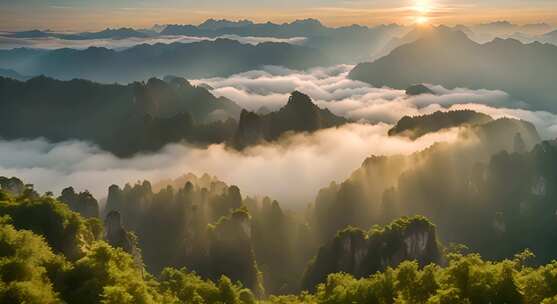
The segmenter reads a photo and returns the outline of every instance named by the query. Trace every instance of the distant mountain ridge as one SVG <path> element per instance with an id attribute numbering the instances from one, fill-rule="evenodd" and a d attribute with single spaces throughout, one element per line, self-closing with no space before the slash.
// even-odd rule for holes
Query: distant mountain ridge
<path id="1" fill-rule="evenodd" d="M 288 39 L 303 38 L 303 46 L 317 49 L 337 63 L 357 63 L 369 59 L 376 53 L 392 38 L 407 31 L 406 27 L 394 24 L 371 27 L 356 25 L 337 27 L 329 27 L 322 24 L 319 20 L 313 19 L 296 20 L 288 23 L 279 24 L 270 22 L 258 23 L 248 20 L 241 20 L 237 21 L 209 19 L 199 25 L 185 24 L 171 24 L 162 26 L 158 25 L 152 29 L 140 30 L 129 28 L 107 29 L 97 32 L 71 33 L 61 33 L 37 30 L 8 33 L 3 36 L 14 38 L 46 38 L 50 37 L 69 40 L 106 39 L 145 38 L 162 38 L 186 36 L 207 39 L 243 37 L 250 37 Z"/>
<path id="2" fill-rule="evenodd" d="M 261 36 L 283 38 L 321 36 L 337 30 L 345 29 L 350 27 L 331 28 L 324 26 L 319 20 L 313 19 L 296 20 L 292 22 L 279 24 L 270 22 L 264 23 L 256 23 L 246 20 L 237 22 L 225 20 L 217 20 L 209 19 L 198 26 L 190 25 L 170 24 L 160 33 L 163 35 L 179 35 L 200 36 L 215 37 L 228 34 L 232 34 L 242 36 Z"/>
<path id="3" fill-rule="evenodd" d="M 243 21 L 235 22 L 224 20 L 217 21 L 210 20 L 199 26 L 173 24 L 166 27 L 160 34 L 165 35 L 181 35 L 203 37 L 219 37 L 225 35 L 286 38 L 305 37 L 306 41 L 302 45 L 318 49 L 329 57 L 340 63 L 355 63 L 368 59 L 381 49 L 383 45 L 395 36 L 401 34 L 406 31 L 405 27 L 394 24 L 371 27 L 356 25 L 346 26 L 334 28 L 323 25 L 318 19 L 305 19 L 279 24 L 270 22 L 264 23 L 254 23 L 250 21 Z"/>
<path id="4" fill-rule="evenodd" d="M 359 64 L 348 74 L 351 79 L 363 81 L 376 86 L 387 86 L 402 89 L 416 83 L 436 83 L 448 88 L 463 87 L 474 89 L 498 89 L 506 92 L 516 99 L 526 102 L 534 109 L 556 111 L 554 81 L 557 77 L 557 46 L 538 43 L 524 44 L 512 39 L 496 39 L 489 43 L 479 44 L 469 39 L 463 32 L 445 28 L 439 28 L 414 42 L 400 46 L 388 55 L 373 62 Z"/>
<path id="5" fill-rule="evenodd" d="M 101 31 L 93 32 L 67 33 L 55 32 L 47 30 L 45 31 L 36 29 L 32 30 L 15 32 L 4 34 L 2 36 L 13 38 L 42 38 L 51 37 L 60 39 L 71 40 L 101 39 L 113 39 L 136 38 L 144 38 L 157 35 L 156 32 L 144 30 L 138 30 L 127 27 L 123 27 L 121 28 L 107 28 Z"/>
<path id="6" fill-rule="evenodd" d="M 260 68 L 265 65 L 274 65 L 283 66 L 294 69 L 304 69 L 317 66 L 332 64 L 329 58 L 316 49 L 283 43 L 261 43 L 257 45 L 243 44 L 237 41 L 225 39 L 218 39 L 214 41 L 203 41 L 194 43 L 148 44 L 139 45 L 128 49 L 118 51 L 99 47 L 91 47 L 84 50 L 66 49 L 59 49 L 50 51 L 29 49 L 0 50 L 0 68 L 12 69 L 22 74 L 31 75 L 44 75 L 64 80 L 79 78 L 108 83 L 115 82 L 129 82 L 146 80 L 152 77 L 162 77 L 166 75 L 176 75 L 189 78 L 202 78 L 220 76 L 226 76 L 237 73 Z"/>
<path id="7" fill-rule="evenodd" d="M 23 81 L 30 79 L 32 77 L 22 75 L 13 70 L 9 69 L 0 69 L 0 77 L 3 77 L 10 78 L 18 80 Z"/>

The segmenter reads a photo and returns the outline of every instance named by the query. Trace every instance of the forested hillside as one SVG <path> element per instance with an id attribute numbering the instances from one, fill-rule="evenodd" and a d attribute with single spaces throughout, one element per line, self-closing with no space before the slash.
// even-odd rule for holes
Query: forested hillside
<path id="1" fill-rule="evenodd" d="M 228 277 L 218 275 L 211 280 L 202 279 L 199 275 L 184 268 L 165 268 L 154 276 L 145 270 L 137 250 L 131 253 L 107 242 L 111 228 L 107 217 L 104 230 L 98 219 L 86 219 L 68 209 L 65 204 L 46 195 L 40 195 L 27 186 L 20 192 L 1 190 L 0 195 L 0 273 L 0 300 L 5 303 L 265 303 L 553 303 L 557 294 L 555 263 L 534 267 L 530 266 L 533 256 L 531 252 L 525 251 L 501 262 L 484 261 L 478 254 L 462 254 L 462 247 L 449 247 L 443 251 L 443 260 L 440 265 L 430 264 L 425 259 L 420 262 L 408 261 L 361 279 L 345 274 L 331 274 L 323 283 L 316 286 L 315 292 L 296 295 L 265 297 L 258 286 L 254 292 L 231 281 Z M 226 248 L 230 245 L 240 246 L 240 251 L 218 251 L 219 256 L 227 261 L 234 255 L 244 256 L 246 248 L 236 233 L 245 236 L 242 222 L 250 217 L 247 210 L 234 212 L 220 220 L 209 232 L 217 234 L 215 241 Z M 341 231 L 338 235 L 364 235 L 360 242 L 372 244 L 384 236 L 396 242 L 407 233 L 423 225 L 433 234 L 436 229 L 424 218 L 398 220 L 383 229 L 376 228 L 367 236 L 355 230 Z M 215 265 L 227 265 L 214 260 Z"/>

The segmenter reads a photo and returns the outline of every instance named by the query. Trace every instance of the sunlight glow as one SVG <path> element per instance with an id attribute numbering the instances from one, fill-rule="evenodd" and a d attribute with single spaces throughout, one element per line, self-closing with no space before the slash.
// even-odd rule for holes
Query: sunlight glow
<path id="1" fill-rule="evenodd" d="M 430 1 L 426 0 L 416 0 L 414 7 L 414 10 L 420 13 L 425 14 L 431 12 L 432 8 Z"/>
<path id="2" fill-rule="evenodd" d="M 420 25 L 424 25 L 429 23 L 429 18 L 425 16 L 418 16 L 416 19 L 416 23 Z"/>

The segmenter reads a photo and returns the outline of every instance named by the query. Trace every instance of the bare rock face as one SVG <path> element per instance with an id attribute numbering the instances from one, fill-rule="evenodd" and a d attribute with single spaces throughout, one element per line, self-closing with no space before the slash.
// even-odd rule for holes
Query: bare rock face
<path id="1" fill-rule="evenodd" d="M 366 277 L 378 271 L 382 271 L 389 267 L 394 267 L 406 260 L 415 260 L 422 266 L 432 263 L 440 263 L 442 258 L 441 252 L 438 246 L 435 228 L 430 221 L 422 217 L 414 217 L 412 218 L 402 218 L 384 227 L 367 232 L 356 228 L 348 228 L 337 233 L 336 237 L 328 244 L 322 247 L 315 259 L 308 267 L 303 282 L 303 289 L 310 290 L 320 283 L 324 281 L 329 274 L 339 272 L 349 273 L 356 277 Z"/>
<path id="2" fill-rule="evenodd" d="M 131 254 L 134 253 L 134 246 L 132 241 L 128 235 L 128 232 L 123 228 L 120 213 L 117 211 L 112 211 L 107 214 L 105 221 L 105 239 L 111 246 L 120 248 L 127 252 Z"/>
<path id="3" fill-rule="evenodd" d="M 339 252 L 338 260 L 336 266 L 341 272 L 356 273 L 360 271 L 365 258 L 368 254 L 368 249 L 366 242 L 367 242 L 365 232 L 356 230 L 354 231 L 349 231 L 345 234 L 339 237 L 337 242 L 334 246 Z"/>

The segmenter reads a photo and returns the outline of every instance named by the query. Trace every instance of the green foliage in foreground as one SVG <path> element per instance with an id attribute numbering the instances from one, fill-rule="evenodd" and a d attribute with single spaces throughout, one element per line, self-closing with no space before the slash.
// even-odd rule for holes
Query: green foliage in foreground
<path id="1" fill-rule="evenodd" d="M 330 275 L 325 283 L 319 285 L 315 295 L 303 294 L 299 296 L 274 297 L 269 300 L 270 303 L 325 303 L 329 304 L 338 303 L 376 303 L 380 304 L 393 303 L 400 304 L 404 303 L 413 304 L 441 304 L 522 303 L 527 304 L 546 303 L 557 303 L 557 261 L 538 268 L 524 266 L 525 258 L 531 257 L 531 253 L 527 251 L 517 256 L 514 260 L 506 260 L 499 262 L 483 261 L 479 255 L 475 254 L 468 255 L 450 254 L 446 267 L 431 265 L 419 269 L 417 262 L 404 262 L 395 268 L 389 268 L 384 272 L 376 274 L 368 278 L 356 279 L 346 274 L 336 274 Z"/>
<path id="2" fill-rule="evenodd" d="M 50 304 L 55 303 L 104 304 L 197 303 L 254 303 L 255 299 L 252 293 L 224 276 L 214 283 L 186 270 L 165 269 L 158 280 L 146 273 L 143 265 L 138 265 L 132 256 L 121 249 L 112 247 L 96 237 L 102 234 L 102 227 L 96 225 L 97 221 L 89 222 L 59 201 L 44 197 L 23 197 L 14 198 L 0 190 L 0 303 Z"/>
<path id="3" fill-rule="evenodd" d="M 54 254 L 43 238 L 28 231 L 16 230 L 9 222 L 10 218 L 4 217 L 0 226 L 0 303 L 50 304 L 55 303 L 92 303 L 114 304 L 187 303 L 254 303 L 255 299 L 251 292 L 223 277 L 216 283 L 202 279 L 198 276 L 185 270 L 165 269 L 162 273 L 159 281 L 143 272 L 143 268 L 135 264 L 132 256 L 101 241 L 95 243 L 85 256 L 74 263 L 69 262 L 64 256 Z"/>
<path id="4" fill-rule="evenodd" d="M 131 255 L 100 240 L 87 240 L 88 245 L 81 248 L 82 256 L 76 259 L 68 258 L 62 251 L 53 249 L 52 244 L 58 244 L 54 234 L 49 232 L 52 227 L 64 227 L 59 221 L 65 222 L 77 216 L 78 223 L 82 218 L 58 201 L 40 198 L 16 200 L 0 192 L 0 208 L 0 303 L 51 304 L 59 303 L 102 304 L 206 303 L 247 304 L 255 303 L 270 304 L 320 303 L 435 304 L 474 304 L 493 303 L 548 304 L 557 303 L 557 261 L 538 267 L 527 266 L 527 262 L 533 255 L 527 251 L 510 260 L 495 262 L 485 261 L 477 254 L 464 255 L 455 253 L 447 254 L 446 266 L 429 265 L 421 269 L 416 262 L 404 262 L 398 266 L 362 279 L 357 279 L 349 275 L 340 273 L 330 275 L 324 283 L 318 286 L 315 294 L 303 293 L 297 295 L 274 297 L 264 300 L 257 300 L 251 291 L 223 276 L 215 282 L 203 279 L 196 274 L 183 269 L 165 268 L 157 279 L 145 272 L 143 265 L 138 265 Z M 46 213 L 52 221 L 38 226 L 32 225 L 25 229 L 20 227 L 22 219 L 14 220 L 19 214 L 32 214 L 24 210 L 51 210 L 58 210 L 53 213 Z M 80 246 L 81 242 L 69 242 L 75 246 Z M 48 214 L 61 215 L 52 217 Z"/>
<path id="5" fill-rule="evenodd" d="M 0 199 L 0 216 L 9 216 L 12 224 L 15 228 L 28 230 L 42 236 L 55 253 L 60 253 L 72 260 L 76 260 L 84 255 L 94 241 L 100 239 L 102 234 L 102 225 L 99 219 L 87 219 L 70 210 L 67 205 L 47 196 L 38 197 L 23 195 L 14 198 L 4 193 L 4 199 Z"/>

